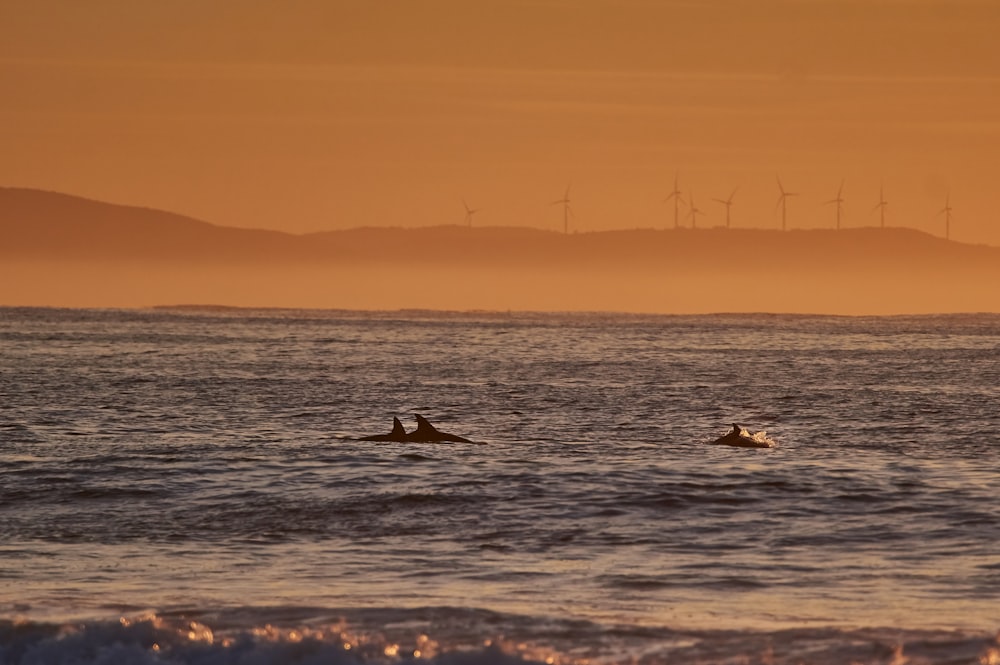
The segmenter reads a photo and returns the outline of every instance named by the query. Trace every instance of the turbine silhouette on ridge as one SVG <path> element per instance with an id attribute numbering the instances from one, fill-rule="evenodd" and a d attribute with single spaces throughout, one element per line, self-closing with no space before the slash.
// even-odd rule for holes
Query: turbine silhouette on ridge
<path id="1" fill-rule="evenodd" d="M 465 200 L 463 198 L 462 202 L 465 209 L 465 225 L 469 228 L 471 228 L 472 224 L 473 215 L 481 209 L 471 209 Z"/>
<path id="2" fill-rule="evenodd" d="M 946 205 L 942 210 L 938 212 L 938 215 L 945 214 L 946 233 L 945 234 L 946 240 L 950 240 L 950 228 L 952 216 L 952 208 L 950 205 L 950 191 L 946 196 Z"/>
<path id="3" fill-rule="evenodd" d="M 723 199 L 715 198 L 713 200 L 719 203 L 724 205 L 726 208 L 726 228 L 730 228 L 731 225 L 730 220 L 730 211 L 733 200 L 738 188 L 735 188 L 727 199 Z"/>
<path id="4" fill-rule="evenodd" d="M 884 187 L 880 186 L 879 202 L 873 207 L 872 212 L 876 210 L 880 210 L 880 228 L 885 228 L 885 210 L 888 204 L 884 197 Z"/>
<path id="5" fill-rule="evenodd" d="M 780 194 L 775 207 L 775 212 L 780 206 L 782 217 L 782 231 L 787 230 L 787 211 L 786 202 L 788 197 L 798 195 L 798 193 L 785 191 L 785 190 L 779 176 L 776 175 L 777 182 Z"/>
<path id="6" fill-rule="evenodd" d="M 665 203 L 671 200 L 674 200 L 674 227 L 675 229 L 679 228 L 679 206 L 683 201 L 678 185 L 679 173 L 675 172 L 675 176 L 673 189 L 667 197 L 662 201 Z"/>
<path id="7" fill-rule="evenodd" d="M 551 202 L 550 205 L 556 205 L 561 204 L 563 205 L 564 219 L 564 234 L 568 234 L 568 222 L 572 212 L 570 205 L 570 200 L 569 195 L 571 184 L 567 186 L 563 199 L 562 199 Z"/>
<path id="8" fill-rule="evenodd" d="M 825 204 L 836 204 L 836 229 L 840 230 L 841 226 L 842 206 L 844 202 L 842 195 L 844 184 L 843 178 L 838 190 L 836 198 L 826 201 Z"/>
<path id="9" fill-rule="evenodd" d="M 693 196 L 693 191 L 691 191 L 689 199 L 690 203 L 688 216 L 691 220 L 692 229 L 696 229 L 697 215 L 704 215 L 705 213 L 696 207 Z"/>

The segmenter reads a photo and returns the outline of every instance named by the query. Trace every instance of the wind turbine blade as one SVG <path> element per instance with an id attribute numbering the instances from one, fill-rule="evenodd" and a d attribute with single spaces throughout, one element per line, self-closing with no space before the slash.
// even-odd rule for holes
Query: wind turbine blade
<path id="1" fill-rule="evenodd" d="M 781 192 L 782 196 L 786 195 L 785 191 L 783 188 L 782 181 L 781 183 L 780 178 L 776 173 L 776 178 L 779 189 L 780 193 Z"/>

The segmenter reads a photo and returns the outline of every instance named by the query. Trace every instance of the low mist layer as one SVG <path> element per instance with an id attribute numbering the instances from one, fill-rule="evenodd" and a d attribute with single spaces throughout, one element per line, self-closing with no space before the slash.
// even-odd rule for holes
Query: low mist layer
<path id="1" fill-rule="evenodd" d="M 1000 271 L 952 275 L 905 273 L 801 273 L 721 271 L 684 272 L 602 268 L 591 271 L 575 269 L 374 266 L 314 267 L 274 266 L 261 267 L 118 263 L 4 262 L 0 266 L 0 304 L 11 306 L 130 307 L 182 304 L 214 304 L 249 307 L 368 309 L 522 310 L 545 311 L 615 311 L 677 313 L 741 312 L 790 312 L 847 314 L 880 314 L 1000 311 L 996 285 Z"/>

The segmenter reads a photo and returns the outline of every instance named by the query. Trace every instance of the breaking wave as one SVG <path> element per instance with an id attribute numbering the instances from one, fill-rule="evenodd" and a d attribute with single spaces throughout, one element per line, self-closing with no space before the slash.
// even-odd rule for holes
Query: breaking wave
<path id="1" fill-rule="evenodd" d="M 708 665 L 735 663 L 782 665 L 790 664 L 925 665 L 959 663 L 994 665 L 1000 662 L 1000 636 L 934 631 L 799 629 L 771 632 L 728 631 L 724 630 L 681 632 L 660 628 L 628 626 L 602 626 L 578 620 L 559 620 L 501 615 L 490 612 L 427 607 L 420 610 L 358 610 L 356 623 L 317 609 L 268 610 L 236 610 L 193 618 L 191 613 L 148 613 L 102 621 L 55 623 L 0 620 L 0 663 L 7 665 L 154 665 L 170 664 L 224 665 L 364 665 L 368 664 L 491 665 L 534 663 L 549 665 L 689 663 Z"/>

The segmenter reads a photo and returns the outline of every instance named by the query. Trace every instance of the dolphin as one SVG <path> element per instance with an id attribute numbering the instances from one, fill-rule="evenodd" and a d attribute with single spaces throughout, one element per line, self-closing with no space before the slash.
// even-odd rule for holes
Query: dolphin
<path id="1" fill-rule="evenodd" d="M 402 442 L 408 441 L 408 435 L 398 418 L 393 417 L 393 430 L 388 434 L 384 434 L 367 436 L 360 439 L 362 441 Z"/>
<path id="2" fill-rule="evenodd" d="M 412 442 L 447 442 L 472 443 L 474 442 L 463 437 L 437 430 L 432 424 L 419 414 L 414 414 L 417 421 L 417 429 L 411 432 L 406 435 L 406 440 Z"/>
<path id="3" fill-rule="evenodd" d="M 765 437 L 756 437 L 744 432 L 744 430 L 737 424 L 733 422 L 733 429 L 725 435 L 712 442 L 713 445 L 725 445 L 737 447 L 752 448 L 769 448 L 773 447 L 773 442 Z"/>

